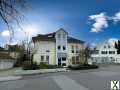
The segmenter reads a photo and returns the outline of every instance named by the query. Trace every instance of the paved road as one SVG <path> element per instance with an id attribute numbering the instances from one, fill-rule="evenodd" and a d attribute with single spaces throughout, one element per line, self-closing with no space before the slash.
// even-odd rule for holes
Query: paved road
<path id="1" fill-rule="evenodd" d="M 120 80 L 120 66 L 113 66 L 113 65 L 111 66 L 103 67 L 99 69 L 95 70 L 87 70 L 79 71 L 75 71 L 60 73 L 54 73 L 44 74 L 32 76 L 25 76 L 22 80 L 12 81 L 4 82 L 0 82 L 0 90 L 110 90 L 110 80 Z"/>

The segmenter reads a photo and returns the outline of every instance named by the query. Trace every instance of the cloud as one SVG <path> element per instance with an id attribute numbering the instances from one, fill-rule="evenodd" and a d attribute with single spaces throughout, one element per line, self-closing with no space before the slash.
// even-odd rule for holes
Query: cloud
<path id="1" fill-rule="evenodd" d="M 89 20 L 94 20 L 94 23 L 92 25 L 91 32 L 98 32 L 102 30 L 103 28 L 107 28 L 108 27 L 107 16 L 106 17 L 105 13 L 102 13 L 98 14 L 89 16 Z"/>
<path id="2" fill-rule="evenodd" d="M 96 46 L 96 43 L 92 42 L 94 43 L 91 43 L 91 46 L 94 47 Z"/>
<path id="3" fill-rule="evenodd" d="M 39 34 L 40 30 L 39 26 L 36 24 L 31 24 L 29 25 L 24 25 L 23 27 L 23 31 L 19 30 L 16 30 L 14 36 L 14 41 L 17 41 L 18 42 L 23 40 L 27 38 L 28 40 L 32 39 L 30 38 L 38 34 Z"/>
<path id="4" fill-rule="evenodd" d="M 115 16 L 112 17 L 113 21 L 116 22 L 120 21 L 120 11 L 116 13 Z"/>
<path id="5" fill-rule="evenodd" d="M 14 35 L 13 38 L 11 42 L 9 42 L 10 34 L 8 30 L 5 30 L 0 33 L 1 37 L 0 38 L 2 39 L 1 42 L 4 42 L 2 43 L 7 44 L 8 43 L 14 45 L 12 44 L 17 44 L 21 43 L 21 41 L 26 39 L 30 40 L 31 38 L 32 37 L 38 34 L 39 34 L 40 30 L 39 26 L 36 24 L 31 24 L 27 25 L 23 25 L 23 30 L 19 30 L 17 27 L 14 31 Z"/>
<path id="6" fill-rule="evenodd" d="M 110 38 L 109 40 L 108 38 L 108 43 L 113 46 L 116 44 L 114 43 L 118 41 L 118 39 L 116 38 Z"/>
<path id="7" fill-rule="evenodd" d="M 3 30 L 5 31 L 1 32 L 1 36 L 5 37 L 9 37 L 10 36 L 10 32 L 7 30 Z"/>

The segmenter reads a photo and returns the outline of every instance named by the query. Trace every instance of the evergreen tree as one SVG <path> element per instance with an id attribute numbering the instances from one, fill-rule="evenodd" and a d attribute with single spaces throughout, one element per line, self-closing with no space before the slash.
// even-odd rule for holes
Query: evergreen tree
<path id="1" fill-rule="evenodd" d="M 119 42 L 115 42 L 115 47 L 117 50 L 117 54 L 120 54 L 120 40 L 117 41 Z"/>

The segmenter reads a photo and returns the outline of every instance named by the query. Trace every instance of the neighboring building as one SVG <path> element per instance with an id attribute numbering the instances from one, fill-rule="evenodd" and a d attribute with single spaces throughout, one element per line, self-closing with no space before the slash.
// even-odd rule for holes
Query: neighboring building
<path id="1" fill-rule="evenodd" d="M 0 70 L 12 68 L 16 61 L 16 60 L 11 57 L 8 53 L 9 52 L 4 51 L 0 51 Z"/>
<path id="2" fill-rule="evenodd" d="M 117 49 L 115 47 L 115 42 L 113 42 L 111 43 L 109 39 L 108 41 L 106 41 L 101 44 L 97 45 L 97 47 L 93 49 L 93 54 L 92 52 L 91 59 L 90 58 L 89 63 L 98 64 L 100 64 L 103 63 L 101 64 L 105 63 L 103 64 L 108 63 L 120 63 L 120 54 L 117 53 Z"/>
<path id="3" fill-rule="evenodd" d="M 24 56 L 24 52 L 22 46 L 16 45 L 6 45 L 6 47 L 4 48 L 0 47 L 0 69 L 7 69 L 12 68 L 17 62 L 21 62 L 19 61 L 21 58 L 23 54 Z"/>
<path id="4" fill-rule="evenodd" d="M 33 61 L 37 62 L 38 63 L 44 62 L 45 63 L 55 65 L 63 66 L 67 66 L 73 64 L 79 64 L 80 62 L 78 55 L 80 50 L 80 49 L 84 47 L 84 41 L 79 40 L 72 37 L 69 37 L 67 32 L 63 29 L 62 28 L 57 31 L 49 34 L 45 34 L 45 35 L 40 34 L 37 36 L 32 38 L 32 39 L 34 43 L 34 48 Z"/>
<path id="5" fill-rule="evenodd" d="M 22 58 L 20 57 L 24 55 L 24 47 L 20 45 L 16 44 L 17 45 L 6 45 L 5 50 L 10 53 L 8 54 L 13 58 L 17 60 L 17 59 Z"/>

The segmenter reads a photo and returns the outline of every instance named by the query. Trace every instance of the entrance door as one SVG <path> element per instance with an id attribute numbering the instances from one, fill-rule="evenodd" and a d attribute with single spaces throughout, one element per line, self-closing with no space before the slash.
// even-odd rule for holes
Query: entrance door
<path id="1" fill-rule="evenodd" d="M 61 66 L 61 58 L 58 58 L 58 66 Z"/>

